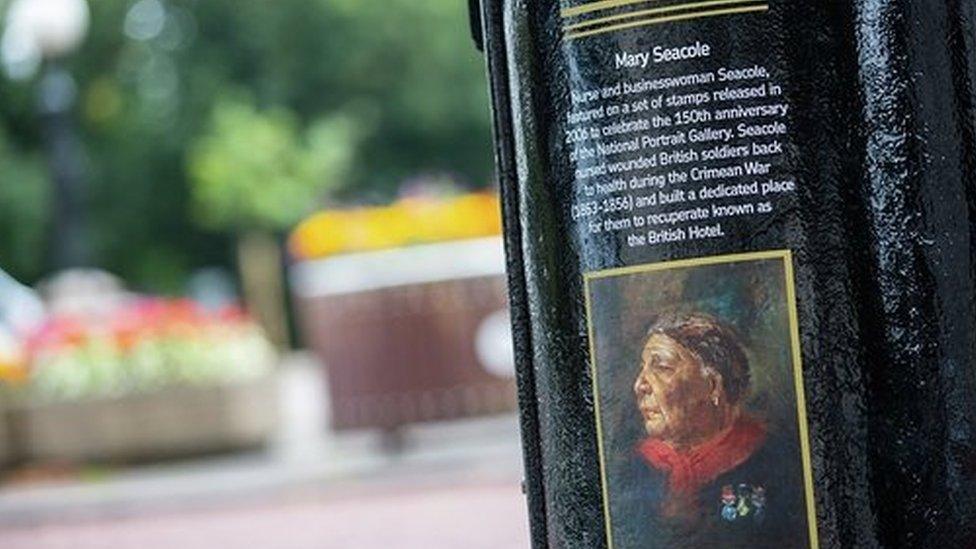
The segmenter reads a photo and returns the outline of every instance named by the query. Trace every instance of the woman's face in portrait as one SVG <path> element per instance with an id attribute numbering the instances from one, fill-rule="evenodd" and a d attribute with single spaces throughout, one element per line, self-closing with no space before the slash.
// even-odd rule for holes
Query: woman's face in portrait
<path id="1" fill-rule="evenodd" d="M 699 357 L 673 339 L 663 334 L 653 334 L 647 341 L 642 351 L 641 368 L 634 385 L 636 402 L 642 416 L 644 428 L 650 437 L 679 444 L 692 444 L 710 437 L 724 426 L 727 411 L 724 393 L 721 386 L 721 376 L 703 365 Z"/>

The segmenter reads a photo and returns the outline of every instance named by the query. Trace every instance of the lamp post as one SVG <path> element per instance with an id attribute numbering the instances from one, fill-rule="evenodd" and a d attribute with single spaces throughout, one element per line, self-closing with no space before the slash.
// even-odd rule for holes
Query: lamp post
<path id="1" fill-rule="evenodd" d="M 77 49 L 84 39 L 89 26 L 89 10 L 86 0 L 14 0 L 9 9 L 3 44 L 20 55 L 20 64 L 43 63 L 43 71 L 38 90 L 38 105 L 51 174 L 54 222 L 52 229 L 52 251 L 54 267 L 58 269 L 83 266 L 89 261 L 90 248 L 87 232 L 85 200 L 85 182 L 82 152 L 72 116 L 77 94 L 74 78 L 59 64 L 63 58 Z"/>

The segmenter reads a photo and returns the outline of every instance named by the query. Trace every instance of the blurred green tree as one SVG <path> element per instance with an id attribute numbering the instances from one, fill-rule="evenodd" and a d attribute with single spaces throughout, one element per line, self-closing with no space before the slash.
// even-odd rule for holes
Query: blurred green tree
<path id="1" fill-rule="evenodd" d="M 43 261 L 45 231 L 49 217 L 49 203 L 43 163 L 37 154 L 25 155 L 11 144 L 0 128 L 0 251 L 0 269 L 35 277 L 41 274 L 38 268 Z"/>
<path id="2" fill-rule="evenodd" d="M 205 226 L 238 233 L 257 230 L 269 232 L 287 229 L 320 204 L 327 190 L 336 188 L 348 174 L 355 138 L 351 122 L 342 116 L 324 119 L 314 124 L 303 134 L 295 119 L 288 111 L 276 108 L 261 113 L 251 103 L 238 100 L 225 100 L 218 103 L 211 118 L 210 126 L 194 144 L 189 156 L 192 195 L 197 217 Z"/>
<path id="3" fill-rule="evenodd" d="M 88 160 L 92 230 L 98 263 L 122 276 L 137 288 L 165 292 L 178 292 L 189 270 L 213 264 L 232 265 L 232 233 L 251 223 L 267 229 L 288 227 L 287 205 L 301 195 L 311 207 L 326 195 L 346 202 L 379 202 L 394 196 L 401 181 L 419 173 L 449 173 L 473 187 L 487 184 L 491 170 L 490 131 L 482 61 L 469 42 L 465 3 L 448 0 L 386 0 L 377 3 L 345 0 L 91 0 L 92 29 L 81 51 L 66 63 L 79 84 L 78 120 Z M 201 197 L 212 192 L 192 183 L 189 169 L 200 161 L 191 159 L 216 129 L 216 120 L 235 108 L 227 98 L 242 90 L 248 96 L 259 127 L 279 150 L 273 153 L 252 142 L 252 156 L 287 156 L 292 175 L 319 169 L 300 161 L 316 149 L 313 126 L 328 119 L 355 129 L 347 174 L 330 187 L 291 192 L 260 191 L 283 202 L 268 205 L 262 214 L 243 207 L 200 208 Z M 33 97 L 36 81 L 13 82 L 0 75 L 0 130 L 5 129 L 18 150 L 34 156 L 41 148 Z M 0 264 L 28 282 L 44 271 L 43 254 L 28 254 L 27 234 L 0 223 Z M 243 181 L 213 187 L 254 189 L 258 178 L 244 176 Z M 19 175 L 0 168 L 0 186 Z M 242 136 L 219 147 L 249 147 Z M 253 203 L 256 195 L 238 200 Z"/>
<path id="4" fill-rule="evenodd" d="M 335 116 L 315 122 L 303 133 L 291 113 L 278 107 L 260 113 L 251 102 L 223 99 L 216 105 L 208 128 L 195 143 L 189 156 L 193 203 L 197 216 L 204 225 L 235 234 L 238 239 L 238 267 L 249 308 L 255 312 L 275 342 L 283 347 L 287 345 L 287 323 L 284 307 L 283 278 L 281 274 L 281 252 L 274 233 L 291 226 L 313 210 L 328 190 L 337 187 L 347 175 L 356 139 L 352 123 L 345 117 Z"/>

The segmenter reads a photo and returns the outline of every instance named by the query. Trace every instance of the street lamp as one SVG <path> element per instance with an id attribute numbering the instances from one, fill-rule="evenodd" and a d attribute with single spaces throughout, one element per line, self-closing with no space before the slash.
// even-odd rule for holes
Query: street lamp
<path id="1" fill-rule="evenodd" d="M 54 219 L 52 250 L 55 267 L 60 269 L 85 265 L 89 259 L 89 250 L 84 202 L 85 184 L 82 154 L 72 115 L 77 93 L 74 79 L 58 62 L 81 44 L 88 30 L 90 16 L 87 0 L 14 0 L 10 6 L 3 38 L 0 42 L 4 64 L 11 77 L 26 79 L 33 75 L 45 60 L 44 71 L 40 80 L 38 103 L 54 189 Z"/>

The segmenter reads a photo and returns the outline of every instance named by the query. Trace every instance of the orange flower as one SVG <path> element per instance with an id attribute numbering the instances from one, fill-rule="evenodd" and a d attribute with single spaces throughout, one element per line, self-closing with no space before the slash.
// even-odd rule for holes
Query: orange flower
<path id="1" fill-rule="evenodd" d="M 0 385 L 5 383 L 14 384 L 19 383 L 26 379 L 27 375 L 27 366 L 25 353 L 18 341 L 11 335 L 1 330 L 0 330 Z"/>

